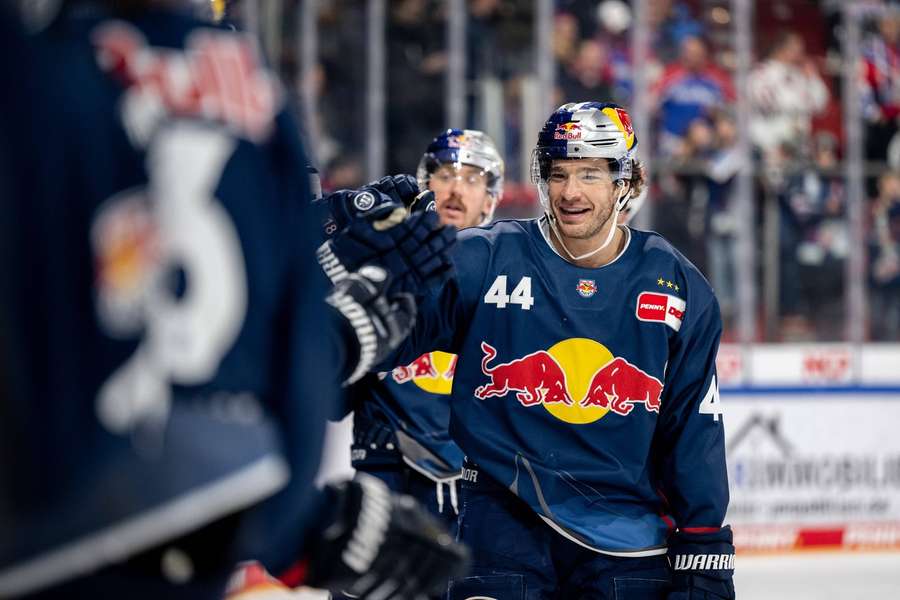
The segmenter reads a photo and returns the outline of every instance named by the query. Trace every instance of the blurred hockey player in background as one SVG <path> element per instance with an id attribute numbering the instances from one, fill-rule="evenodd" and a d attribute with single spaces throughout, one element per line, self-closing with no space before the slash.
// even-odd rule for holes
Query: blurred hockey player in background
<path id="1" fill-rule="evenodd" d="M 410 598 L 444 589 L 448 578 L 461 569 L 465 555 L 435 520 L 407 497 L 390 495 L 384 484 L 371 476 L 313 491 L 325 417 L 332 412 L 341 382 L 355 380 L 399 344 L 411 326 L 415 309 L 406 289 L 445 275 L 453 229 L 440 227 L 435 214 L 409 219 L 357 219 L 352 233 L 394 256 L 395 271 L 362 264 L 331 287 L 314 258 L 319 235 L 310 213 L 307 161 L 280 85 L 261 62 L 253 38 L 193 19 L 184 6 L 172 1 L 73 2 L 38 39 L 27 42 L 5 18 L 3 73 L 22 77 L 2 101 L 0 156 L 5 268 L 0 309 L 3 396 L 0 411 L 0 597 L 89 598 L 222 598 L 226 579 L 238 561 L 253 557 L 287 584 L 348 591 L 357 597 Z M 413 265 L 405 251 L 431 260 Z"/>
<path id="2" fill-rule="evenodd" d="M 412 495 L 439 516 L 449 528 L 455 529 L 458 511 L 456 483 L 461 474 L 463 454 L 448 434 L 450 408 L 449 401 L 456 356 L 442 352 L 428 352 L 381 378 L 372 375 L 362 380 L 352 388 L 354 441 L 351 455 L 353 467 L 358 471 L 369 473 L 386 482 L 390 489 Z M 449 129 L 436 137 L 428 146 L 418 166 L 417 187 L 434 193 L 435 208 L 442 222 L 461 229 L 489 223 L 502 194 L 504 164 L 492 140 L 481 131 Z"/>
<path id="3" fill-rule="evenodd" d="M 637 142 L 627 111 L 611 103 L 587 102 L 563 105 L 551 115 L 538 135 L 531 172 L 546 213 L 539 220 L 507 221 L 461 231 L 452 255 L 457 267 L 449 282 L 420 300 L 417 324 L 398 352 L 378 368 L 406 365 L 424 352 L 438 350 L 458 355 L 451 395 L 451 437 L 465 453 L 458 538 L 472 548 L 474 568 L 470 576 L 452 581 L 449 598 L 611 598 L 637 600 L 732 599 L 733 551 L 731 529 L 722 525 L 728 501 L 723 431 L 714 363 L 722 325 L 712 288 L 692 264 L 659 235 L 616 224 L 632 196 L 639 196 L 646 175 L 633 158 Z"/>

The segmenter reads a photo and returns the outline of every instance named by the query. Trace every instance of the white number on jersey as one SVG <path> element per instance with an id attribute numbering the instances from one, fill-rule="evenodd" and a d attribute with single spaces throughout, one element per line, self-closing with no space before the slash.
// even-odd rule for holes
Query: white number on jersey
<path id="1" fill-rule="evenodd" d="M 518 305 L 524 310 L 529 310 L 534 304 L 534 299 L 531 290 L 531 278 L 527 276 L 522 277 L 522 278 L 513 290 L 511 295 L 507 294 L 507 275 L 498 275 L 484 297 L 485 304 L 494 304 L 498 308 L 503 309 L 509 304 Z"/>
<path id="2" fill-rule="evenodd" d="M 235 141 L 226 133 L 182 123 L 160 132 L 148 151 L 147 166 L 149 182 L 144 194 L 147 208 L 158 225 L 162 270 L 180 267 L 184 275 L 186 292 L 179 297 L 158 278 L 138 301 L 137 320 L 118 320 L 104 308 L 102 298 L 99 307 L 100 321 L 112 336 L 130 337 L 143 331 L 143 337 L 133 355 L 112 374 L 100 388 L 97 400 L 97 413 L 102 423 L 112 432 L 125 433 L 142 421 L 165 422 L 171 404 L 171 384 L 194 385 L 204 383 L 214 376 L 224 355 L 232 346 L 243 325 L 247 307 L 247 285 L 244 259 L 239 237 L 229 214 L 215 198 L 214 193 L 226 164 L 233 152 Z"/>
<path id="3" fill-rule="evenodd" d="M 713 375 L 710 386 L 700 404 L 699 409 L 699 414 L 713 414 L 715 422 L 719 422 L 719 416 L 724 414 L 724 410 L 720 398 L 719 392 L 715 375 Z"/>

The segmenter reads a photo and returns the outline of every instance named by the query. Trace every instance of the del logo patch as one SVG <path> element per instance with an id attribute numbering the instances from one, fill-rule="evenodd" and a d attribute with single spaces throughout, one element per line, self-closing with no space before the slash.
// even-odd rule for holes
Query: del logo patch
<path id="1" fill-rule="evenodd" d="M 655 322 L 661 322 L 666 324 L 676 331 L 680 329 L 684 315 L 686 304 L 684 300 L 673 295 L 651 292 L 642 292 L 638 297 L 636 307 L 636 316 L 640 321 Z"/>

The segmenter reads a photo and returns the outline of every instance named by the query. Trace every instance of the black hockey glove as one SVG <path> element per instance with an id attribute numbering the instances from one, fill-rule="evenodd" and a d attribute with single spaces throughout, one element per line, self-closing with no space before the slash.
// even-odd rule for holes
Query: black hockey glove
<path id="1" fill-rule="evenodd" d="M 734 600 L 735 596 L 733 581 L 735 551 L 732 541 L 732 531 L 728 525 L 718 531 L 709 533 L 691 533 L 678 531 L 669 545 L 668 555 L 673 569 L 673 586 L 667 600 Z"/>
<path id="2" fill-rule="evenodd" d="M 359 351 L 357 363 L 345 383 L 352 384 L 368 372 L 373 365 L 380 362 L 405 339 L 415 323 L 416 308 L 412 295 L 403 293 L 388 297 L 385 292 L 390 278 L 385 270 L 376 266 L 363 266 L 358 272 L 350 273 L 337 282 L 326 301 L 340 312 L 358 342 Z"/>
<path id="3" fill-rule="evenodd" d="M 353 220 L 366 217 L 369 212 L 387 205 L 401 206 L 406 208 L 408 213 L 435 209 L 433 192 L 428 191 L 420 193 L 416 179 L 411 175 L 394 175 L 381 178 L 357 189 L 342 189 L 322 197 L 318 196 L 312 207 L 318 212 L 325 238 L 329 239 L 347 227 Z"/>
<path id="4" fill-rule="evenodd" d="M 348 190 L 344 189 L 336 191 L 313 203 L 314 207 L 321 211 L 320 219 L 322 223 L 324 236 L 328 240 L 338 233 L 346 229 L 354 220 L 366 217 L 370 212 L 389 205 L 397 207 L 406 207 L 403 203 L 395 200 L 389 195 L 371 186 L 367 185 L 359 189 Z"/>
<path id="5" fill-rule="evenodd" d="M 453 227 L 441 225 L 437 213 L 433 211 L 414 212 L 408 215 L 407 209 L 392 202 L 384 202 L 361 217 L 353 219 L 344 230 L 340 231 L 320 247 L 318 254 L 319 261 L 326 273 L 333 282 L 340 281 L 348 273 L 357 270 L 366 264 L 375 264 L 387 270 L 393 279 L 387 294 L 406 293 L 422 293 L 426 287 L 440 284 L 448 279 L 452 271 L 452 263 L 448 255 L 450 249 L 456 241 L 456 231 Z"/>
<path id="6" fill-rule="evenodd" d="M 444 593 L 450 578 L 463 576 L 467 570 L 468 553 L 465 547 L 455 542 L 430 514 L 408 496 L 391 494 L 382 481 L 360 472 L 355 479 L 327 488 L 335 516 L 325 525 L 321 536 L 314 544 L 308 564 L 304 585 L 343 593 L 357 598 L 416 599 Z"/>

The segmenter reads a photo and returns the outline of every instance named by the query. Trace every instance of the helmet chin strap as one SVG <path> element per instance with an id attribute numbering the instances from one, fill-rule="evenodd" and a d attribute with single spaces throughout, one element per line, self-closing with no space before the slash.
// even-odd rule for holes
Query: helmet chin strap
<path id="1" fill-rule="evenodd" d="M 591 251 L 579 256 L 573 255 L 566 246 L 558 229 L 555 215 L 552 210 L 548 210 L 548 221 L 551 229 L 556 236 L 561 247 L 571 260 L 578 261 L 593 256 L 608 246 L 611 242 L 614 236 L 617 226 L 618 215 L 624 207 L 630 194 L 630 190 L 625 191 L 623 182 L 619 179 L 618 184 L 619 192 L 610 218 L 612 225 L 604 242 L 598 247 Z"/>

